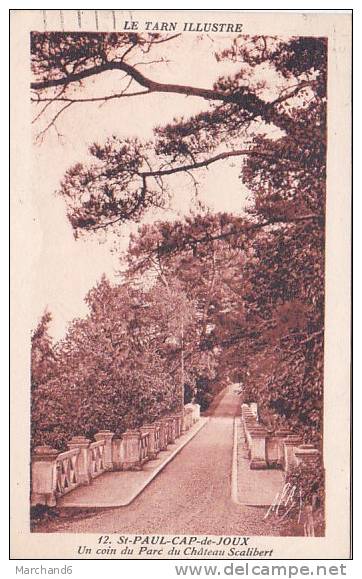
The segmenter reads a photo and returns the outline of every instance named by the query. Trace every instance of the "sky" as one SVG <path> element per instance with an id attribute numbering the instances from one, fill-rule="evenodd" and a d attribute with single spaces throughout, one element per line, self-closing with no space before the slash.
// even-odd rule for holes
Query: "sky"
<path id="1" fill-rule="evenodd" d="M 186 117 L 204 110 L 207 105 L 205 100 L 195 97 L 172 94 L 153 94 L 132 98 L 110 101 L 105 104 L 83 103 L 74 105 L 64 112 L 56 124 L 61 137 L 51 128 L 41 140 L 35 138 L 51 117 L 45 115 L 32 125 L 34 138 L 32 172 L 31 236 L 34 267 L 32 289 L 32 316 L 34 328 L 46 308 L 53 314 L 50 332 L 55 340 L 64 336 L 68 324 L 73 318 L 86 315 L 87 309 L 83 297 L 104 273 L 112 280 L 118 279 L 119 261 L 118 251 L 114 251 L 115 238 L 110 231 L 101 239 L 89 235 L 75 241 L 72 229 L 67 219 L 65 203 L 56 193 L 66 170 L 75 163 L 89 161 L 88 146 L 96 141 L 101 143 L 110 135 L 138 137 L 144 139 L 152 137 L 152 131 L 155 126 L 164 124 L 181 115 Z M 137 65 L 146 74 L 156 80 L 210 88 L 218 76 L 232 74 L 241 66 L 230 62 L 217 63 L 213 53 L 231 45 L 232 37 L 184 35 L 168 43 L 162 44 L 143 60 L 165 59 L 169 62 Z M 244 212 L 248 193 L 239 178 L 241 160 L 211 165 L 208 170 L 197 171 L 200 199 L 212 211 Z M 195 205 L 190 178 L 183 175 L 175 175 L 168 180 L 173 193 L 169 209 L 161 215 L 149 215 L 146 219 L 164 218 L 171 219 L 187 214 Z M 82 97 L 101 96 L 120 89 L 123 85 L 118 72 L 109 72 L 84 82 Z M 133 225 L 125 225 L 116 241 L 119 251 L 126 249 L 130 232 L 138 228 Z M 40 110 L 34 105 L 34 119 Z M 132 90 L 139 90 L 135 82 Z"/>

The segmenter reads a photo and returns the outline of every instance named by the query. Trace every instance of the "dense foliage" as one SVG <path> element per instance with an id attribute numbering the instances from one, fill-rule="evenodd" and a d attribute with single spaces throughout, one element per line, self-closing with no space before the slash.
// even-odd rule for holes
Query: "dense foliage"
<path id="1" fill-rule="evenodd" d="M 32 441 L 34 445 L 46 443 L 63 449 L 72 435 L 83 434 L 92 437 L 98 430 L 109 429 L 119 435 L 128 428 L 133 428 L 154 420 L 163 415 L 180 409 L 182 393 L 179 369 L 178 323 L 182 316 L 185 337 L 186 341 L 191 330 L 192 314 L 192 303 L 186 301 L 176 288 L 171 288 L 167 294 L 157 285 L 148 293 L 136 292 L 125 285 L 113 286 L 104 278 L 86 297 L 90 312 L 87 317 L 73 322 L 65 338 L 48 351 L 53 362 L 53 373 L 49 373 L 47 366 L 39 366 L 39 352 L 44 343 L 50 344 L 46 334 L 47 319 L 43 319 L 33 337 L 32 360 L 33 375 L 32 402 Z M 176 337 L 176 348 L 173 342 Z"/>
<path id="2" fill-rule="evenodd" d="M 181 173 L 192 176 L 214 163 L 240 162 L 240 178 L 250 193 L 251 205 L 246 216 L 204 213 L 175 222 L 167 221 L 142 226 L 129 243 L 127 283 L 115 289 L 104 281 L 87 296 L 91 312 L 87 319 L 75 321 L 65 340 L 54 349 L 55 360 L 37 384 L 49 393 L 49 400 L 34 394 L 34 422 L 39 425 L 46 412 L 56 418 L 44 438 L 56 440 L 57 428 L 79 428 L 88 433 L 99 426 L 120 429 L 156 415 L 159 409 L 173 407 L 174 382 L 186 384 L 189 398 L 195 387 L 205 408 L 218 388 L 229 381 L 243 382 L 244 399 L 258 402 L 262 419 L 269 427 L 288 425 L 306 439 L 320 445 L 323 423 L 324 248 L 325 184 L 326 170 L 326 92 L 327 46 L 324 38 L 236 37 L 230 48 L 215 55 L 219 67 L 224 61 L 239 63 L 239 71 L 233 75 L 216 78 L 212 89 L 155 81 L 144 74 L 136 64 L 140 54 L 151 53 L 161 42 L 174 43 L 175 37 L 130 34 L 34 33 L 32 37 L 33 73 L 32 92 L 36 106 L 59 107 L 46 129 L 54 125 L 66 108 L 82 101 L 82 86 L 104 72 L 125 75 L 118 93 L 85 99 L 88 103 L 118 99 L 157 92 L 196 96 L 206 103 L 203 111 L 187 119 L 181 116 L 156 128 L 150 141 L 111 136 L 104 142 L 90 145 L 90 164 L 78 163 L 67 171 L 60 188 L 75 235 L 121 226 L 130 221 L 138 222 L 154 207 L 160 208 L 168 200 L 174 174 Z M 41 360 L 49 342 L 44 338 L 32 341 L 37 360 Z M 66 400 L 68 415 L 60 420 L 55 409 Z M 75 397 L 85 402 L 78 408 Z M 41 408 L 46 399 L 50 410 Z"/>

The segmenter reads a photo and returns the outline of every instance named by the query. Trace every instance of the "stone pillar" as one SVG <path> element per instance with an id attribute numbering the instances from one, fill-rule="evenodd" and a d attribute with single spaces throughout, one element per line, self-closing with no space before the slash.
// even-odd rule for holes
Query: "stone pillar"
<path id="1" fill-rule="evenodd" d="M 289 436 L 291 434 L 289 430 L 285 428 L 281 428 L 275 432 L 275 436 L 277 440 L 277 468 L 279 468 L 283 469 L 284 467 L 285 458 L 284 453 L 284 442 Z"/>
<path id="2" fill-rule="evenodd" d="M 283 442 L 284 455 L 283 466 L 284 470 L 287 472 L 291 471 L 297 464 L 297 461 L 294 453 L 295 447 L 297 447 L 302 441 L 301 437 L 297 435 L 289 435 Z"/>
<path id="3" fill-rule="evenodd" d="M 146 425 L 139 428 L 142 434 L 144 433 L 149 435 L 149 439 L 148 458 L 149 460 L 153 460 L 157 458 L 158 450 L 156 446 L 156 427 L 156 424 Z"/>
<path id="4" fill-rule="evenodd" d="M 71 450 L 79 448 L 80 452 L 78 458 L 78 464 L 79 472 L 78 479 L 81 484 L 90 484 L 91 480 L 92 480 L 90 468 L 89 448 L 91 441 L 84 436 L 75 436 L 68 442 L 68 448 Z"/>
<path id="5" fill-rule="evenodd" d="M 279 442 L 277 437 L 273 434 L 268 433 L 266 437 L 266 460 L 268 468 L 278 468 L 278 456 L 279 458 L 278 448 Z"/>
<path id="6" fill-rule="evenodd" d="M 257 418 L 258 416 L 258 407 L 257 403 L 253 402 L 249 405 L 250 410 L 255 417 Z"/>
<path id="7" fill-rule="evenodd" d="M 194 406 L 195 410 L 195 416 L 197 422 L 200 418 L 200 405 L 195 403 L 193 406 Z"/>
<path id="8" fill-rule="evenodd" d="M 192 407 L 190 407 L 187 409 L 188 421 L 188 429 L 192 427 L 193 423 L 193 411 Z"/>
<path id="9" fill-rule="evenodd" d="M 113 438 L 112 441 L 112 467 L 114 471 L 118 471 L 122 470 L 123 462 L 124 462 L 123 455 L 123 448 L 122 439 L 120 438 Z"/>
<path id="10" fill-rule="evenodd" d="M 183 411 L 182 419 L 181 430 L 182 434 L 186 433 L 186 432 L 188 429 L 187 423 L 188 419 L 188 416 L 186 408 L 184 408 L 184 413 Z"/>
<path id="11" fill-rule="evenodd" d="M 308 467 L 313 467 L 314 462 L 319 455 L 319 451 L 312 445 L 308 444 L 304 444 L 295 448 L 294 452 L 298 465 L 302 464 Z"/>
<path id="12" fill-rule="evenodd" d="M 157 422 L 160 428 L 160 451 L 164 451 L 167 450 L 168 440 L 168 436 L 167 431 L 168 427 L 167 422 L 163 419 Z"/>
<path id="13" fill-rule="evenodd" d="M 176 424 L 175 437 L 177 438 L 181 436 L 182 430 L 182 413 L 178 413 L 176 414 L 175 415 L 176 420 Z"/>
<path id="14" fill-rule="evenodd" d="M 112 449 L 112 441 L 114 434 L 109 430 L 104 430 L 98 432 L 94 437 L 96 441 L 104 440 L 104 464 L 105 470 L 113 470 Z"/>
<path id="15" fill-rule="evenodd" d="M 266 440 L 267 432 L 265 428 L 261 426 L 255 426 L 249 430 L 251 440 L 250 455 L 251 462 L 250 463 L 250 469 L 263 469 L 267 468 L 266 455 Z"/>
<path id="16" fill-rule="evenodd" d="M 140 451 L 140 432 L 137 430 L 127 430 L 122 436 L 122 446 L 123 462 L 122 466 L 123 470 L 137 470 L 141 468 Z"/>
<path id="17" fill-rule="evenodd" d="M 172 416 L 173 420 L 173 429 L 174 439 L 178 438 L 178 418 L 176 414 L 175 414 Z"/>
<path id="18" fill-rule="evenodd" d="M 175 420 L 174 417 L 170 417 L 167 419 L 168 429 L 168 441 L 170 444 L 174 444 L 175 442 L 175 431 L 174 424 Z"/>
<path id="19" fill-rule="evenodd" d="M 59 453 L 57 450 L 49 446 L 37 446 L 32 453 L 31 472 L 31 479 L 32 483 L 31 496 L 31 505 L 34 506 L 38 504 L 52 507 L 56 505 L 56 459 Z"/>
<path id="20" fill-rule="evenodd" d="M 155 450 L 157 454 L 160 452 L 160 429 L 161 429 L 159 421 L 157 421 L 153 423 L 153 424 L 155 431 Z"/>

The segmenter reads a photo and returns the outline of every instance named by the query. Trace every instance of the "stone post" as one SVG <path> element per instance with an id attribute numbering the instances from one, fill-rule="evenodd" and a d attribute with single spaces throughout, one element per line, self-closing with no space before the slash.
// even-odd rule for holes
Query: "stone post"
<path id="1" fill-rule="evenodd" d="M 188 419 L 187 409 L 185 407 L 184 410 L 182 418 L 181 430 L 182 434 L 186 433 L 186 432 L 188 429 L 187 423 Z"/>
<path id="2" fill-rule="evenodd" d="M 303 444 L 296 448 L 295 448 L 294 452 L 298 465 L 300 464 L 304 465 L 308 467 L 312 467 L 315 460 L 319 455 L 319 451 L 312 445 L 308 444 Z"/>
<path id="3" fill-rule="evenodd" d="M 266 440 L 267 432 L 265 428 L 259 425 L 253 427 L 249 430 L 249 434 L 251 439 L 250 456 L 251 461 L 250 464 L 250 469 L 263 469 L 267 468 L 266 455 Z"/>
<path id="4" fill-rule="evenodd" d="M 113 470 L 112 449 L 112 441 L 114 434 L 109 430 L 104 430 L 98 432 L 94 437 L 96 441 L 104 440 L 104 464 L 105 470 Z"/>
<path id="5" fill-rule="evenodd" d="M 160 452 L 160 432 L 161 428 L 159 420 L 153 423 L 153 424 L 155 431 L 155 450 L 157 454 Z"/>
<path id="6" fill-rule="evenodd" d="M 278 444 L 279 442 L 277 438 L 274 433 L 269 433 L 268 431 L 266 438 L 265 445 L 266 443 L 266 460 L 268 468 L 278 468 Z"/>
<path id="7" fill-rule="evenodd" d="M 297 435 L 290 435 L 283 441 L 284 454 L 283 467 L 286 472 L 288 472 L 294 468 L 298 464 L 294 453 L 294 449 L 302 442 L 302 438 Z"/>
<path id="8" fill-rule="evenodd" d="M 194 418 L 193 409 L 194 408 L 190 407 L 187 409 L 188 419 L 188 429 L 192 427 L 194 422 Z"/>
<path id="9" fill-rule="evenodd" d="M 174 417 L 170 417 L 167 419 L 168 429 L 168 440 L 170 444 L 174 444 L 175 442 L 175 430 L 174 425 L 175 421 Z"/>
<path id="10" fill-rule="evenodd" d="M 148 458 L 149 460 L 153 460 L 157 458 L 158 450 L 156 446 L 156 427 L 155 423 L 150 425 L 145 425 L 141 427 L 140 428 L 141 433 L 145 433 L 149 435 L 149 439 Z"/>
<path id="11" fill-rule="evenodd" d="M 127 430 L 122 436 L 122 449 L 123 459 L 122 470 L 137 470 L 141 468 L 140 445 L 140 432 L 137 430 Z"/>
<path id="12" fill-rule="evenodd" d="M 173 427 L 174 439 L 178 438 L 178 418 L 177 414 L 175 414 L 172 416 L 173 420 Z"/>
<path id="13" fill-rule="evenodd" d="M 194 405 L 195 411 L 195 416 L 197 422 L 200 418 L 200 405 L 195 403 Z"/>
<path id="14" fill-rule="evenodd" d="M 284 451 L 284 442 L 290 435 L 291 434 L 289 430 L 285 428 L 281 428 L 275 432 L 275 436 L 277 440 L 277 465 L 276 463 L 277 468 L 279 468 L 283 469 L 284 467 L 285 460 Z"/>
<path id="15" fill-rule="evenodd" d="M 113 438 L 112 441 L 112 467 L 114 471 L 118 471 L 122 470 L 123 462 L 123 450 L 122 439 L 120 438 Z"/>
<path id="16" fill-rule="evenodd" d="M 251 439 L 250 430 L 256 427 L 258 427 L 258 424 L 254 415 L 248 410 L 244 410 L 243 413 L 242 420 L 246 442 L 249 449 L 250 451 L 251 445 Z"/>
<path id="17" fill-rule="evenodd" d="M 56 505 L 56 459 L 59 454 L 57 450 L 49 446 L 37 446 L 32 453 L 31 472 L 32 487 L 31 492 L 31 505 L 34 506 L 38 504 L 52 507 Z"/>
<path id="18" fill-rule="evenodd" d="M 175 415 L 176 421 L 176 430 L 175 434 L 176 438 L 179 438 L 181 436 L 182 430 L 182 413 L 178 413 Z"/>
<path id="19" fill-rule="evenodd" d="M 91 480 L 92 480 L 90 468 L 89 448 L 91 441 L 84 436 L 75 436 L 68 442 L 68 447 L 70 450 L 79 448 L 80 452 L 78 458 L 78 463 L 79 473 L 78 477 L 80 484 L 90 484 Z"/>
<path id="20" fill-rule="evenodd" d="M 158 421 L 158 422 L 160 429 L 160 451 L 164 451 L 167 450 L 168 441 L 167 428 L 167 423 L 164 418 Z"/>

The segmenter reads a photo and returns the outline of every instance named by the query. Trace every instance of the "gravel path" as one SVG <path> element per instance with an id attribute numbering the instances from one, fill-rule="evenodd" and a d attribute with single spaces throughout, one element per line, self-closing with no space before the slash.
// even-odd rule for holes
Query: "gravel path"
<path id="1" fill-rule="evenodd" d="M 278 535 L 278 531 L 271 527 L 271 523 L 263 520 L 265 509 L 261 508 L 240 506 L 232 503 L 230 486 L 231 478 L 233 439 L 233 419 L 239 408 L 239 398 L 230 387 L 222 396 L 208 423 L 196 436 L 160 473 L 130 506 L 99 511 L 87 518 L 71 519 L 58 518 L 41 524 L 35 532 L 99 533 L 101 532 L 129 534 L 198 534 L 223 535 Z"/>

